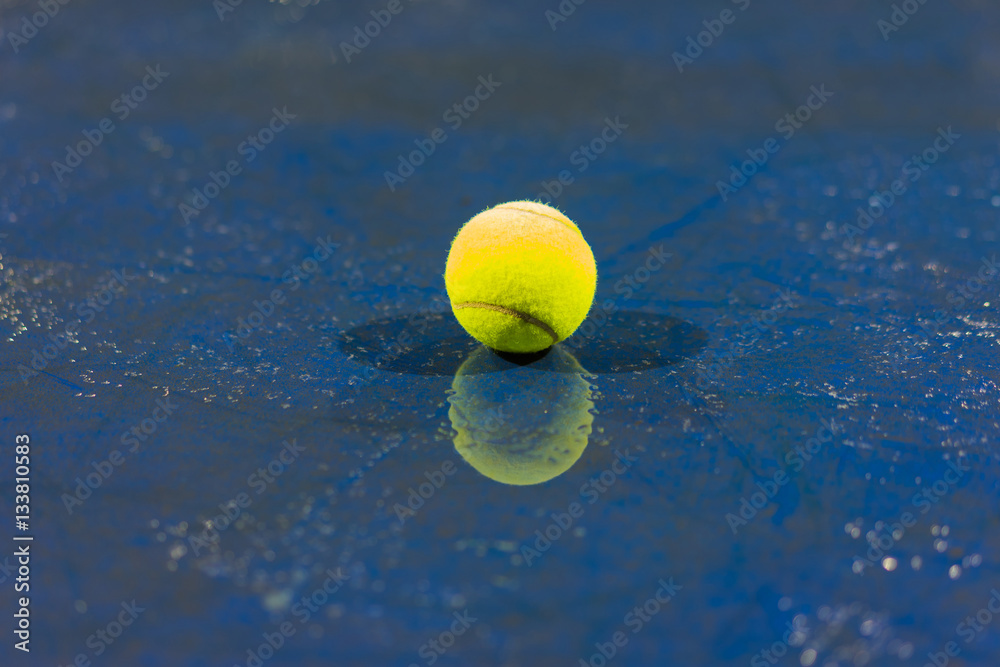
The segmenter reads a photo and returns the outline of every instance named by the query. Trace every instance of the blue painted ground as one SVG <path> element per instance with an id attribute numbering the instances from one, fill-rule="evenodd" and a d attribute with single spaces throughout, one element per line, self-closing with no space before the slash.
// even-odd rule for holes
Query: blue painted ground
<path id="1" fill-rule="evenodd" d="M 65 5 L 28 39 L 21 19 L 40 10 L 31 2 L 0 2 L 0 478 L 0 515 L 13 517 L 14 437 L 25 432 L 32 438 L 32 653 L 12 649 L 13 575 L 3 570 L 3 665 L 66 665 L 81 655 L 95 665 L 596 665 L 684 665 L 921 665 L 951 649 L 950 665 L 1000 665 L 1000 563 L 997 344 L 1000 109 L 1000 11 L 987 2 L 927 3 L 893 31 L 891 3 L 657 2 L 583 3 L 564 21 L 545 16 L 558 2 L 404 1 L 362 49 L 341 47 L 391 3 L 243 3 L 222 14 L 208 0 L 156 6 L 106 1 Z M 465 335 L 449 312 L 442 275 L 449 242 L 461 223 L 489 205 L 546 193 L 580 226 L 599 260 L 598 299 L 583 332 L 531 363 L 494 357 Z M 503 483 L 535 474 L 533 486 Z"/>

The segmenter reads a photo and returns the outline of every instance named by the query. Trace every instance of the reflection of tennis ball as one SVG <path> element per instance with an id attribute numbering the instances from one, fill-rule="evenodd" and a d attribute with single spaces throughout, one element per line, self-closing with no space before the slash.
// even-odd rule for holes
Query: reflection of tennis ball
<path id="1" fill-rule="evenodd" d="M 478 214 L 462 227 L 452 244 L 445 271 L 446 286 L 456 318 L 468 333 L 489 347 L 505 352 L 526 353 L 540 351 L 570 336 L 584 320 L 594 298 L 597 275 L 593 253 L 577 226 L 558 210 L 536 202 L 520 201 L 500 205 Z"/>
<path id="2" fill-rule="evenodd" d="M 556 345 L 544 358 L 526 366 L 517 366 L 481 347 L 474 351 L 459 369 L 453 381 L 449 417 L 456 434 L 454 439 L 456 450 L 478 472 L 500 483 L 512 485 L 530 485 L 545 482 L 565 472 L 579 459 L 587 445 L 593 421 L 591 391 L 587 373 L 570 353 Z"/>

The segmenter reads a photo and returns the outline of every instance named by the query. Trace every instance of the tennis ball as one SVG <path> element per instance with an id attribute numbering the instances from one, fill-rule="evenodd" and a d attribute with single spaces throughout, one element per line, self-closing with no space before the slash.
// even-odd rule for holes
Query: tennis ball
<path id="1" fill-rule="evenodd" d="M 499 205 L 476 215 L 463 226 L 453 241 L 446 264 L 445 283 L 454 314 L 461 325 L 470 335 L 489 347 L 502 352 L 527 353 L 541 351 L 570 336 L 585 319 L 594 298 L 597 277 L 594 256 L 578 227 L 557 209 L 536 202 L 517 201 Z"/>

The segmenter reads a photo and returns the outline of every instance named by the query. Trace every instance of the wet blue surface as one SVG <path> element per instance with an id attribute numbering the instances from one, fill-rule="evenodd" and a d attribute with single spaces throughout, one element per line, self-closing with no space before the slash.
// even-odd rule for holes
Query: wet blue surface
<path id="1" fill-rule="evenodd" d="M 0 1 L 0 471 L 0 514 L 13 517 L 14 435 L 32 439 L 32 652 L 16 652 L 8 628 L 15 603 L 11 574 L 3 579 L 3 664 L 68 664 L 82 654 L 95 665 L 254 665 L 360 665 L 601 665 L 603 650 L 616 665 L 921 665 L 954 642 L 952 665 L 1000 664 L 1000 622 L 987 607 L 999 586 L 997 348 L 1000 273 L 993 270 L 1000 217 L 999 11 L 990 2 L 926 3 L 884 41 L 878 22 L 892 19 L 889 3 L 583 3 L 553 30 L 546 15 L 558 2 L 409 1 L 349 63 L 341 44 L 389 3 L 241 3 L 221 18 L 208 0 L 159 7 L 108 1 L 65 5 L 25 43 L 12 44 L 35 3 Z M 545 356 L 530 360 L 497 358 L 466 336 L 449 312 L 442 276 L 449 242 L 461 224 L 488 205 L 550 193 L 563 170 L 573 179 L 554 200 L 588 237 L 599 265 L 598 299 L 582 331 Z M 516 465 L 571 465 L 543 483 L 511 486 L 483 472 L 483 452 L 503 452 L 505 439 Z M 728 9 L 733 21 L 679 72 L 673 55 Z M 400 184 L 385 177 L 438 127 L 447 138 Z M 69 172 L 53 165 L 105 119 L 115 128 Z M 113 102 L 159 66 L 165 74 L 127 114 Z M 500 85 L 458 123 L 449 111 L 491 77 Z M 592 160 L 580 150 L 616 120 L 628 126 Z M 99 637 L 132 601 L 144 611 L 110 643 Z M 779 123 L 814 96 L 801 128 Z M 243 142 L 268 126 L 281 129 L 265 147 Z M 941 131 L 937 158 L 923 170 L 912 158 L 932 148 Z M 756 156 L 745 184 L 730 168 Z M 878 204 L 899 178 L 891 206 Z"/>

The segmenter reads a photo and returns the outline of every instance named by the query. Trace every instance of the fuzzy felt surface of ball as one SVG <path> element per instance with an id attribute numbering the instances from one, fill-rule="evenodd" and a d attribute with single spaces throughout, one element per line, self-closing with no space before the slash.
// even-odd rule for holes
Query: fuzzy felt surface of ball
<path id="1" fill-rule="evenodd" d="M 502 352 L 525 353 L 537 352 L 569 337 L 585 319 L 596 292 L 597 271 L 593 253 L 578 227 L 557 209 L 537 202 L 516 201 L 495 206 L 476 215 L 461 228 L 453 242 L 447 259 L 445 283 L 454 314 L 461 325 L 472 336 L 489 347 Z"/>

